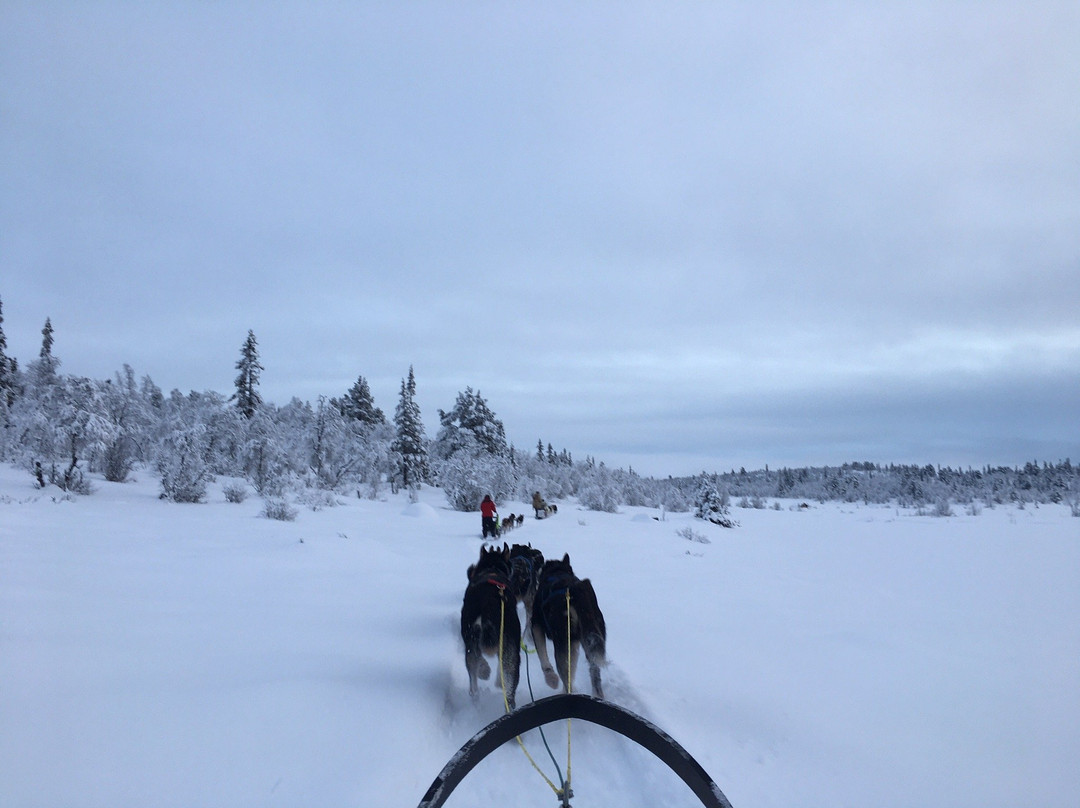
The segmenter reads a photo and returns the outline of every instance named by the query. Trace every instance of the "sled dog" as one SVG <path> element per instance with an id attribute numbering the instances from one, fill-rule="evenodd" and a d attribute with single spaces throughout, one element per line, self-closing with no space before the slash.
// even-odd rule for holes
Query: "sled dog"
<path id="1" fill-rule="evenodd" d="M 519 679 L 521 626 L 516 607 L 516 597 L 511 586 L 510 550 L 504 542 L 503 548 L 482 547 L 478 563 L 469 566 L 467 573 L 469 582 L 464 595 L 461 616 L 461 634 L 465 648 L 465 664 L 469 678 L 469 691 L 474 700 L 478 697 L 478 679 L 488 680 L 492 670 L 485 656 L 495 656 L 497 666 L 501 634 L 503 648 L 501 669 L 504 673 L 506 698 L 511 709 L 516 708 L 515 695 Z"/>
<path id="2" fill-rule="evenodd" d="M 543 554 L 539 550 L 527 545 L 514 544 L 510 549 L 511 584 L 518 602 L 524 603 L 527 624 L 531 622 L 536 592 L 544 562 Z"/>
<path id="3" fill-rule="evenodd" d="M 593 695 L 603 699 L 600 669 L 606 662 L 606 626 L 590 579 L 577 579 L 567 554 L 560 560 L 548 560 L 543 565 L 535 598 L 531 626 L 533 639 L 548 687 L 557 688 L 561 678 L 564 691 L 569 692 L 577 662 L 579 648 L 583 649 L 589 668 Z M 552 641 L 558 675 L 552 667 L 548 654 L 547 639 Z M 569 593 L 569 631 L 567 612 L 567 593 Z"/>

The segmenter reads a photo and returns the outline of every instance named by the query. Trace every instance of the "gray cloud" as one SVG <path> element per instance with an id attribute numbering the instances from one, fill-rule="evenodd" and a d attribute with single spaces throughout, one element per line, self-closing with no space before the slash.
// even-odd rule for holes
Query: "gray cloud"
<path id="1" fill-rule="evenodd" d="M 428 421 L 466 385 L 480 388 L 521 445 L 542 437 L 576 452 L 652 466 L 797 464 L 855 459 L 998 462 L 1077 453 L 1075 374 L 1080 350 L 1080 105 L 1080 12 L 1073 3 L 743 4 L 548 4 L 532 9 L 476 5 L 177 4 L 5 5 L 0 12 L 0 282 L 10 351 L 25 361 L 36 354 L 42 322 L 52 316 L 66 371 L 106 377 L 126 361 L 167 388 L 229 390 L 240 342 L 254 328 L 263 350 L 265 395 L 275 401 L 339 394 L 364 373 L 383 409 L 393 410 L 400 379 L 414 363 Z"/>

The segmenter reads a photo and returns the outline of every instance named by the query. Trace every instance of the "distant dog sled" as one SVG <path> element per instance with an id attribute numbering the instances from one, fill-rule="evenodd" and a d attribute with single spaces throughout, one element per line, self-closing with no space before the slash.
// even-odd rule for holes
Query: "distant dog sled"
<path id="1" fill-rule="evenodd" d="M 556 514 L 558 510 L 557 504 L 548 504 L 541 496 L 539 492 L 535 492 L 532 501 L 532 505 L 537 519 L 541 519 Z"/>

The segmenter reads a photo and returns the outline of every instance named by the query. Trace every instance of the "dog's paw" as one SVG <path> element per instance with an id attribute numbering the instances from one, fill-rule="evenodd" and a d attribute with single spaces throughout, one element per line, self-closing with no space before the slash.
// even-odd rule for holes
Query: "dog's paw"
<path id="1" fill-rule="evenodd" d="M 480 664 L 477 667 L 477 674 L 479 678 L 486 681 L 490 678 L 491 673 L 491 669 L 486 660 L 481 660 Z"/>
<path id="2" fill-rule="evenodd" d="M 559 685 L 559 681 L 558 676 L 554 670 L 549 668 L 544 671 L 545 679 L 548 686 L 553 689 L 557 689 Z"/>

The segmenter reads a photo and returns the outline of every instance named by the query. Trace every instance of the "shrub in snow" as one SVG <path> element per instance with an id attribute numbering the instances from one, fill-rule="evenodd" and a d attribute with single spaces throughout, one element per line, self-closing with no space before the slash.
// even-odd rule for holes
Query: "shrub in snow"
<path id="1" fill-rule="evenodd" d="M 232 483 L 224 486 L 223 491 L 225 497 L 228 502 L 238 504 L 244 502 L 248 494 L 247 486 L 241 483 Z"/>
<path id="2" fill-rule="evenodd" d="M 933 516 L 938 517 L 950 517 L 954 515 L 952 510 L 950 501 L 946 498 L 939 498 L 935 504 Z"/>
<path id="3" fill-rule="evenodd" d="M 334 493 L 325 489 L 311 488 L 307 488 L 300 491 L 297 495 L 298 502 L 316 512 L 326 508 L 337 507 L 339 503 Z"/>
<path id="4" fill-rule="evenodd" d="M 693 542 L 707 544 L 712 542 L 704 535 L 696 532 L 689 526 L 687 526 L 677 531 L 678 536 Z"/>
<path id="5" fill-rule="evenodd" d="M 294 521 L 299 511 L 290 505 L 284 498 L 270 498 L 265 501 L 263 512 L 263 516 L 267 518 L 282 521 Z"/>
<path id="6" fill-rule="evenodd" d="M 203 459 L 203 436 L 205 429 L 201 425 L 185 430 L 179 430 L 167 436 L 163 442 L 159 454 L 157 466 L 161 477 L 161 497 L 175 502 L 194 503 L 203 501 L 208 483 L 212 478 L 210 471 Z"/>

